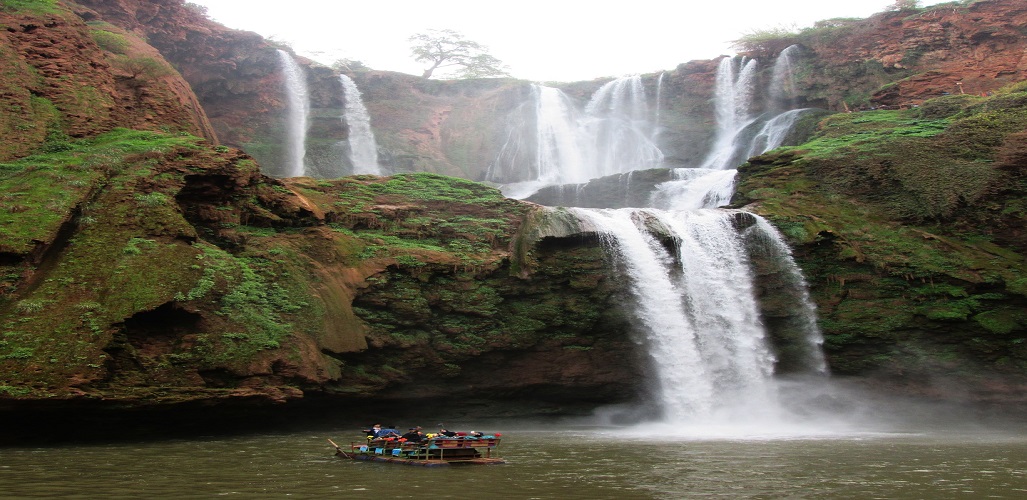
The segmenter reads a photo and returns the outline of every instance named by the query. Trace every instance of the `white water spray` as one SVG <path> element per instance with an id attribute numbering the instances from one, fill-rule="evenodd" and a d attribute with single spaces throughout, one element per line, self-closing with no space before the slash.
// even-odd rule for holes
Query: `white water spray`
<path id="1" fill-rule="evenodd" d="M 665 72 L 661 72 L 657 80 L 655 98 L 653 124 L 652 140 L 655 143 L 660 130 L 662 89 Z"/>
<path id="2" fill-rule="evenodd" d="M 579 116 L 570 99 L 558 89 L 534 84 L 533 89 L 536 101 L 536 134 L 537 152 L 535 162 L 537 166 L 536 180 L 544 184 L 560 184 L 584 182 L 590 179 L 577 127 Z"/>
<path id="3" fill-rule="evenodd" d="M 653 141 L 655 129 L 641 78 L 634 75 L 609 82 L 598 89 L 582 110 L 567 95 L 558 89 L 535 84 L 532 88 L 534 117 L 530 120 L 522 119 L 512 124 L 508 138 L 487 172 L 487 180 L 506 184 L 502 190 L 508 197 L 526 197 L 542 186 L 583 183 L 595 178 L 659 166 L 663 160 L 663 154 Z M 528 148 L 533 148 L 534 155 L 524 154 Z M 530 166 L 522 165 L 531 157 Z"/>
<path id="4" fill-rule="evenodd" d="M 786 111 L 775 116 L 766 122 L 760 130 L 749 142 L 749 147 L 746 153 L 746 158 L 752 157 L 777 148 L 781 146 L 788 137 L 798 119 L 807 112 L 812 111 L 808 108 L 805 108 Z"/>
<path id="5" fill-rule="evenodd" d="M 592 225 L 609 246 L 621 256 L 631 281 L 633 292 L 639 300 L 635 313 L 644 328 L 658 376 L 658 396 L 666 413 L 673 415 L 708 415 L 713 408 L 714 388 L 699 349 L 699 342 L 684 305 L 680 291 L 673 282 L 668 271 L 671 259 L 650 234 L 638 229 L 633 218 L 636 214 L 644 218 L 648 212 L 635 212 L 630 209 L 612 210 L 577 210 L 578 217 Z M 687 398 L 677 397 L 682 393 L 689 394 Z"/>
<path id="6" fill-rule="evenodd" d="M 794 107 L 794 100 L 796 96 L 796 89 L 794 79 L 794 64 L 793 59 L 799 53 L 800 49 L 797 45 L 791 45 L 782 51 L 778 56 L 772 69 L 772 73 L 770 86 L 768 90 L 774 105 L 776 109 L 788 109 Z"/>
<path id="7" fill-rule="evenodd" d="M 713 143 L 702 166 L 708 169 L 725 169 L 737 166 L 737 140 L 740 133 L 754 121 L 751 117 L 757 64 L 755 59 L 738 58 L 723 58 L 719 64 L 716 78 L 715 105 L 716 128 Z"/>
<path id="8" fill-rule="evenodd" d="M 667 210 L 689 210 L 720 207 L 729 203 L 734 192 L 734 180 L 738 170 L 717 170 L 693 168 L 680 168 L 673 171 L 675 179 L 659 184 L 651 195 L 649 206 Z"/>
<path id="9" fill-rule="evenodd" d="M 774 232 L 755 215 L 726 210 L 668 211 L 645 209 L 595 210 L 575 209 L 584 224 L 601 235 L 623 264 L 637 302 L 637 325 L 645 335 L 658 377 L 657 397 L 665 421 L 693 425 L 734 424 L 750 425 L 779 418 L 786 413 L 778 399 L 778 388 L 773 375 L 775 359 L 769 347 L 761 320 L 750 262 L 747 233 Z M 735 227 L 743 222 L 749 225 L 742 233 Z M 809 366 L 810 371 L 820 370 L 822 366 Z M 673 241 L 669 251 L 665 241 Z"/>
<path id="10" fill-rule="evenodd" d="M 585 117 L 581 133 L 586 144 L 585 150 L 593 153 L 590 162 L 589 174 L 592 178 L 659 166 L 663 162 L 664 155 L 652 141 L 653 129 L 645 91 L 641 77 L 636 75 L 617 79 L 607 83 L 597 90 L 585 108 Z"/>
<path id="11" fill-rule="evenodd" d="M 285 80 L 285 90 L 287 106 L 285 176 L 290 177 L 296 177 L 306 175 L 304 162 L 306 154 L 305 142 L 309 121 L 310 107 L 306 77 L 302 69 L 288 52 L 278 49 L 278 54 L 281 67 Z"/>
<path id="12" fill-rule="evenodd" d="M 340 75 L 345 101 L 343 120 L 349 129 L 349 158 L 353 168 L 353 174 L 364 174 L 381 175 L 381 169 L 378 163 L 377 144 L 371 128 L 369 114 L 362 101 L 360 92 L 354 81 L 346 75 Z"/>

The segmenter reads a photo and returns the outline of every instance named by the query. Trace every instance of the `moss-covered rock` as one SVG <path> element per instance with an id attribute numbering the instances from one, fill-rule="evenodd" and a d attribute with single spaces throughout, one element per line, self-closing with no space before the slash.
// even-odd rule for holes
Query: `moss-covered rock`
<path id="1" fill-rule="evenodd" d="M 837 115 L 822 121 L 819 135 L 805 145 L 776 151 L 753 159 L 741 169 L 736 203 L 746 204 L 773 221 L 796 246 L 796 256 L 808 277 L 817 303 L 832 371 L 839 374 L 902 378 L 900 383 L 924 392 L 940 372 L 966 385 L 988 378 L 1022 384 L 1027 352 L 1022 348 L 1027 329 L 1020 312 L 1027 304 L 1020 286 L 1027 272 L 1024 212 L 1018 208 L 1027 188 L 1021 171 L 998 158 L 1017 150 L 1018 133 L 1026 126 L 1021 88 L 1014 87 L 990 97 L 961 97 L 947 112 L 929 112 L 935 118 L 924 120 L 920 111 L 877 111 Z M 943 105 L 928 101 L 924 107 L 932 111 L 949 105 L 954 99 L 943 97 Z M 1017 399 L 1010 392 L 986 397 Z"/>

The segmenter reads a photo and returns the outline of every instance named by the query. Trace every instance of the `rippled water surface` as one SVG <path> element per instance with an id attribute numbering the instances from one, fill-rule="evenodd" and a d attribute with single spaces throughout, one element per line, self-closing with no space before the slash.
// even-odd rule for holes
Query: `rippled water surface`
<path id="1" fill-rule="evenodd" d="M 60 497 L 65 498 L 190 498 L 226 496 L 253 498 L 542 498 L 590 499 L 723 497 L 732 498 L 1027 498 L 1027 436 L 983 432 L 861 433 L 815 437 L 731 438 L 712 440 L 622 431 L 610 428 L 577 428 L 561 432 L 551 428 L 490 429 L 505 433 L 501 454 L 509 463 L 502 465 L 429 468 L 344 460 L 334 457 L 326 437 L 342 444 L 361 437 L 350 428 L 302 432 L 120 444 L 0 448 L 0 498 Z"/>

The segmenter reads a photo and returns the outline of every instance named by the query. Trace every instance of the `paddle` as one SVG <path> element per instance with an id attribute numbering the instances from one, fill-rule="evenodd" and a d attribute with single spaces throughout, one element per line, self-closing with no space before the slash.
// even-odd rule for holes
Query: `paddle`
<path id="1" fill-rule="evenodd" d="M 333 441 L 330 439 L 328 439 L 328 442 L 338 451 L 336 452 L 340 454 L 347 458 L 351 458 L 347 453 L 342 450 L 342 448 Z"/>

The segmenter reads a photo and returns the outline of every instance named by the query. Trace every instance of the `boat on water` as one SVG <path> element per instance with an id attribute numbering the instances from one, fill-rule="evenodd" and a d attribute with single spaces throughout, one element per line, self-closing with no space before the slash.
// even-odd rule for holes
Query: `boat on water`
<path id="1" fill-rule="evenodd" d="M 481 465 L 502 464 L 506 461 L 499 457 L 500 434 L 474 436 L 468 435 L 446 436 L 434 436 L 419 442 L 413 442 L 392 438 L 377 438 L 358 443 L 354 442 L 350 443 L 350 449 L 346 450 L 329 439 L 329 443 L 336 449 L 336 456 L 349 459 L 426 466 L 471 465 Z"/>

